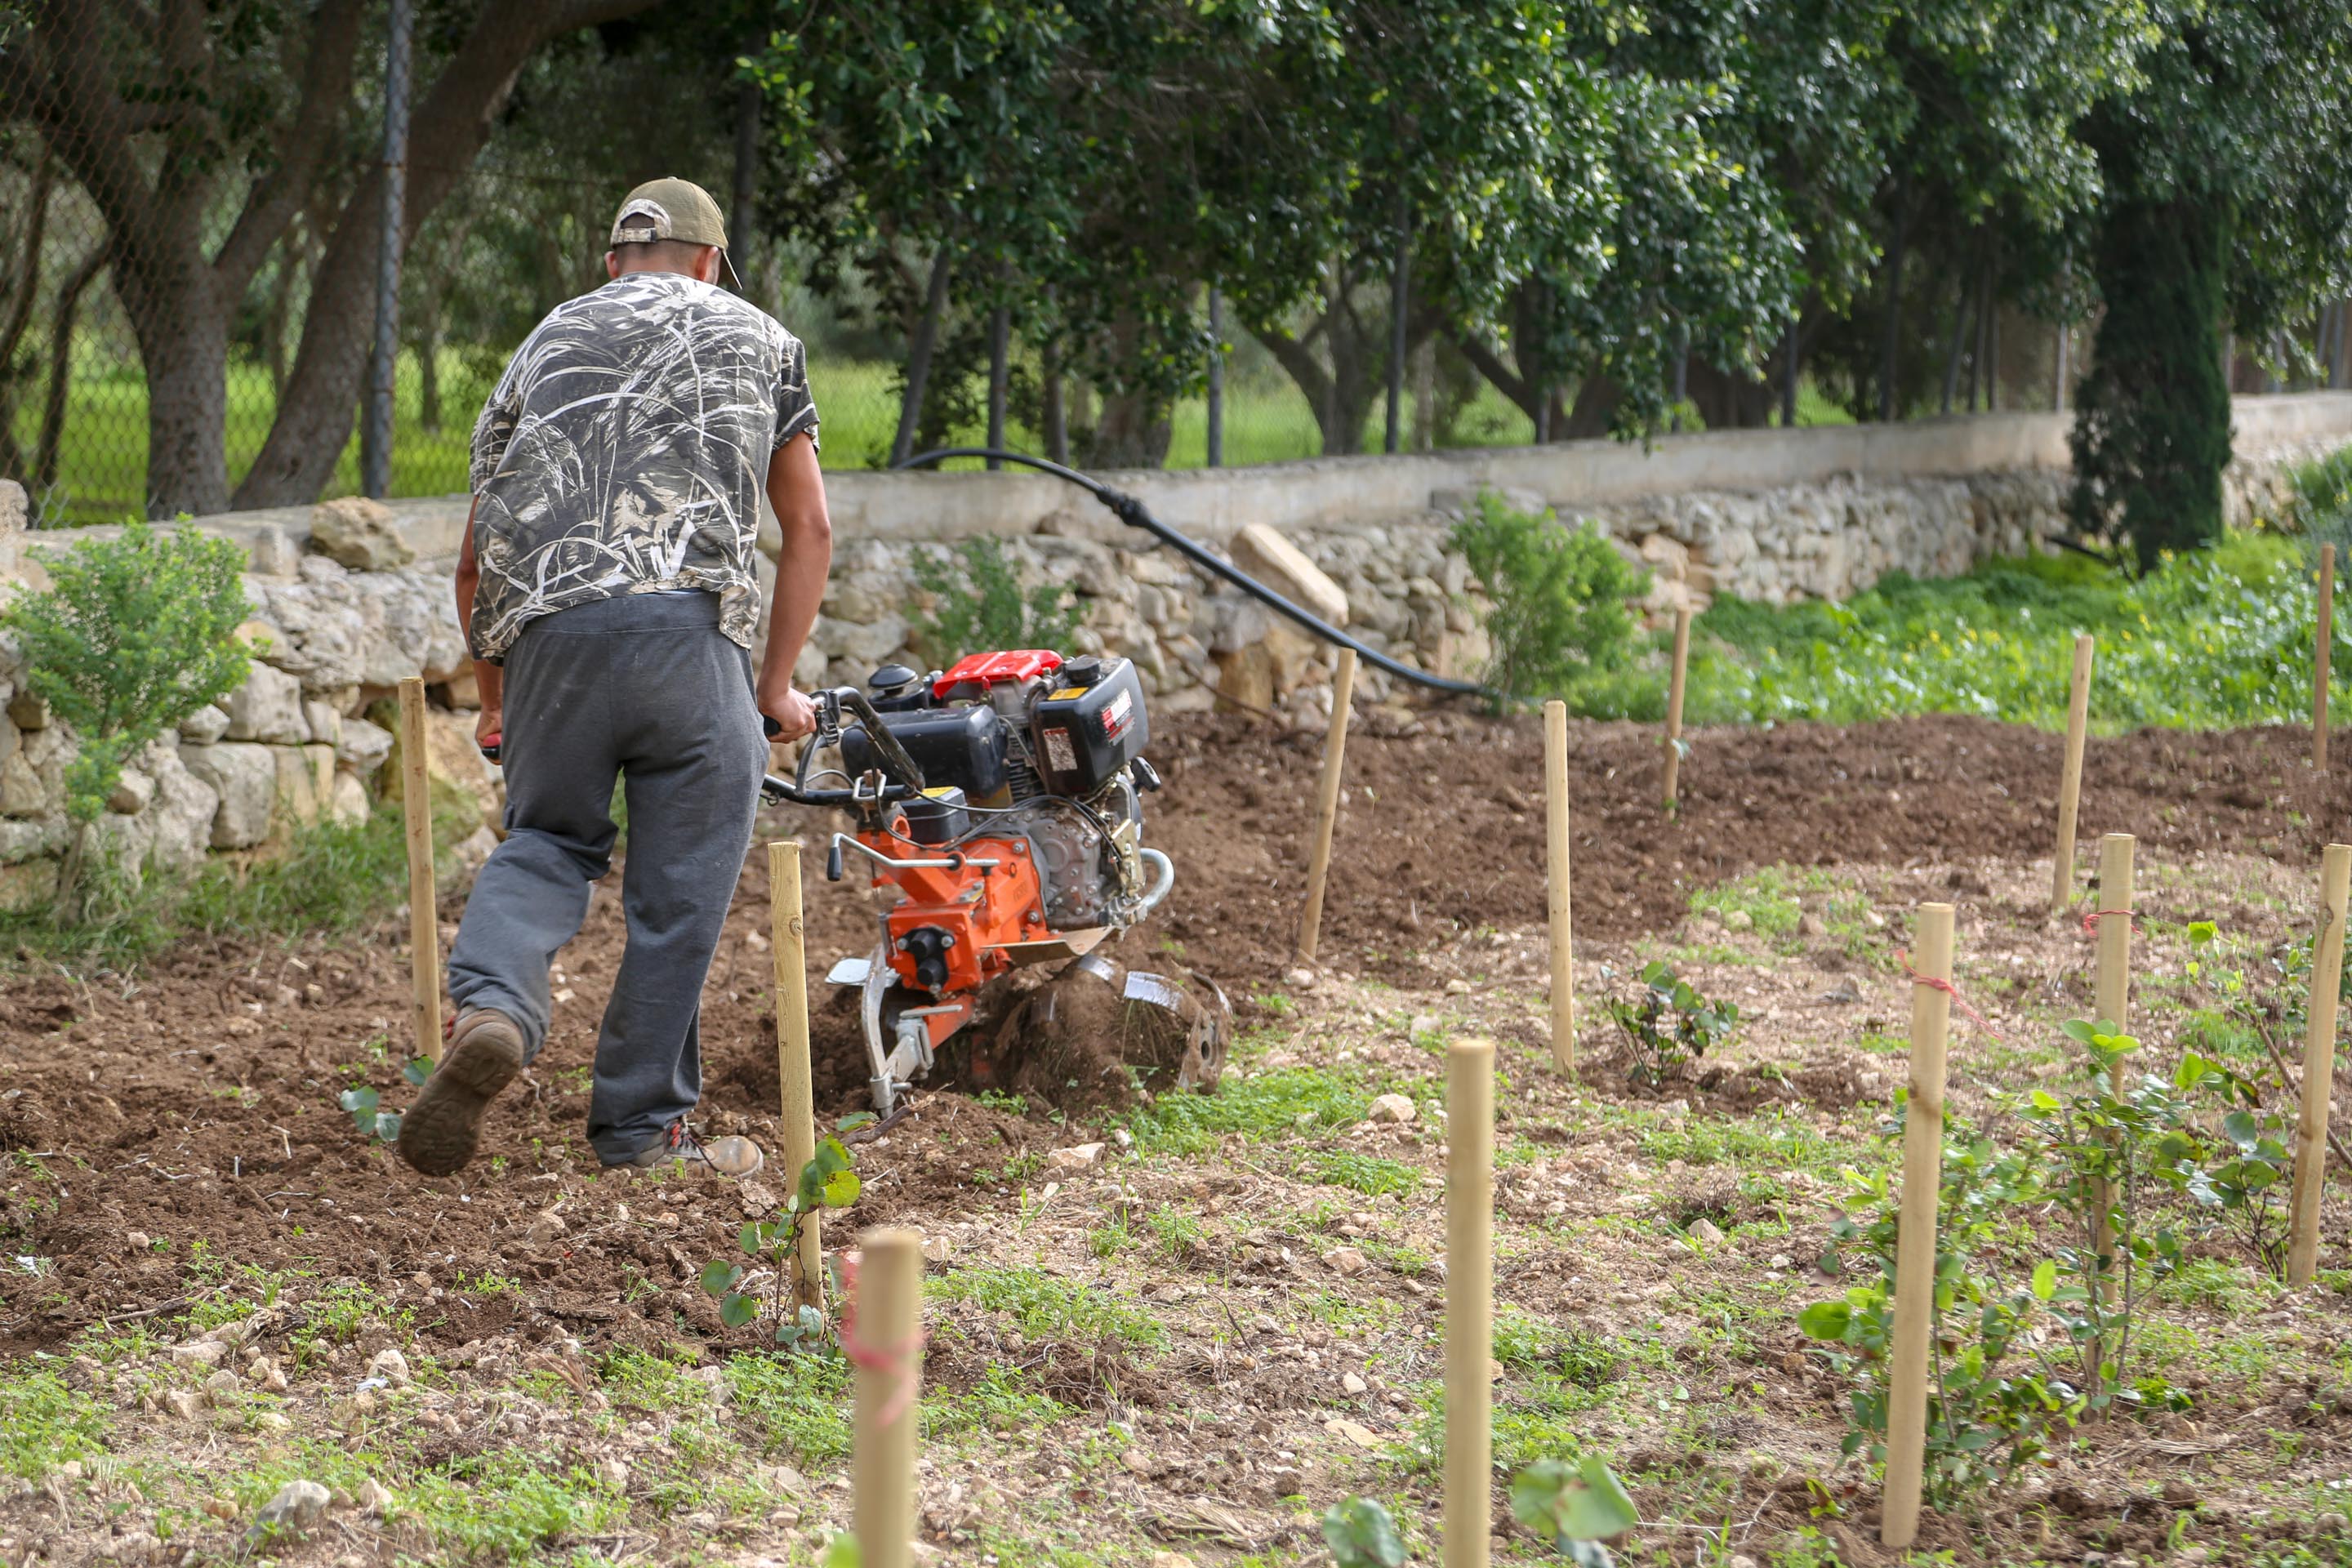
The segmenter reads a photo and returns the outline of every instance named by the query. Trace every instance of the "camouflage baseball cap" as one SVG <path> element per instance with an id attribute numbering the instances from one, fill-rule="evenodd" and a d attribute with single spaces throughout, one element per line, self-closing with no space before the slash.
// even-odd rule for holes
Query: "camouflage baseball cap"
<path id="1" fill-rule="evenodd" d="M 681 178 L 667 177 L 645 183 L 631 191 L 622 204 L 612 229 L 611 245 L 667 240 L 717 247 L 723 251 L 728 244 L 720 210 L 709 194 L 698 185 Z"/>

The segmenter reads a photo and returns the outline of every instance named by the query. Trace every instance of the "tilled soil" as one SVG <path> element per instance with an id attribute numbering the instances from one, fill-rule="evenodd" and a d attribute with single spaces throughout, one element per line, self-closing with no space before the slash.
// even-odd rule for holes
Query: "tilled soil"
<path id="1" fill-rule="evenodd" d="M 0 1150 L 47 1178 L 16 1181 L 0 1206 L 10 1255 L 44 1261 L 4 1288 L 0 1343 L 16 1351 L 55 1344 L 89 1324 L 171 1312 L 190 1294 L 190 1254 L 415 1289 L 420 1338 L 452 1345 L 502 1329 L 638 1343 L 719 1325 L 693 1278 L 782 1187 L 779 1172 L 749 1185 L 649 1184 L 638 1225 L 565 1214 L 593 1163 L 581 1139 L 595 1027 L 622 940 L 617 885 L 606 885 L 560 964 L 549 1047 L 494 1110 L 477 1164 L 451 1181 L 424 1181 L 358 1133 L 336 1096 L 363 1083 L 400 1106 L 407 979 L 396 930 L 334 948 L 185 945 L 132 981 L 16 974 L 0 990 Z M 1578 937 L 1609 944 L 1674 926 L 1691 889 L 1770 863 L 1881 865 L 2047 855 L 2060 750 L 2053 736 L 1982 721 L 1941 717 L 1858 727 L 1698 732 L 1685 761 L 1680 813 L 1661 814 L 1656 733 L 1620 725 L 1577 726 L 1570 742 Z M 1327 963 L 1412 985 L 1418 953 L 1543 918 L 1540 726 L 1439 713 L 1402 734 L 1355 733 L 1321 951 Z M 1180 868 L 1166 911 L 1121 944 L 1132 964 L 1181 958 L 1244 1000 L 1290 965 L 1319 745 L 1233 719 L 1169 723 L 1155 752 L 1167 781 L 1146 832 Z M 2210 736 L 2154 732 L 2092 743 L 2082 832 L 2137 831 L 2147 859 L 2224 849 L 2309 862 L 2343 818 L 2347 785 L 2312 774 L 2299 731 L 2266 730 Z M 764 856 L 750 857 L 702 1012 L 707 1118 L 715 1131 L 772 1135 L 776 1088 Z M 921 1099 L 924 1136 L 860 1151 L 866 1188 L 848 1224 L 983 1203 L 974 1174 L 1066 1137 L 1050 1123 L 937 1092 Z M 871 944 L 878 895 L 823 881 L 813 855 L 807 879 L 811 976 Z M 858 1109 L 865 1075 L 853 1012 L 821 994 L 815 1016 L 821 1111 Z M 471 1297 L 436 1282 L 488 1272 L 520 1278 L 521 1293 Z M 822 824 L 778 819 L 775 829 L 816 839 Z"/>

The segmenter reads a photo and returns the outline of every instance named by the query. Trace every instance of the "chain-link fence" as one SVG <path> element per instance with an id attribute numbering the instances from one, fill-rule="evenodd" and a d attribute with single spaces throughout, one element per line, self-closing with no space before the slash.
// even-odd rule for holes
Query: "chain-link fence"
<path id="1" fill-rule="evenodd" d="M 373 0 L 238 0 L 236 17 L 268 19 L 248 36 L 224 23 L 194 88 L 174 87 L 136 9 L 68 0 L 0 0 L 0 472 L 25 482 L 44 525 L 301 502 L 361 489 L 361 405 L 376 322 L 387 18 Z M 731 50 L 693 32 L 695 12 L 661 7 L 664 23 L 625 44 L 555 26 L 516 48 L 513 83 L 479 91 L 488 144 L 449 134 L 438 95 L 475 39 L 431 26 L 418 36 L 409 228 L 402 274 L 388 494 L 461 492 L 475 412 L 517 343 L 551 306 L 603 282 L 605 238 L 618 197 L 643 179 L 673 173 L 699 180 L 730 206 L 758 207 L 760 101 L 736 80 Z M 1289 341 L 1256 339 L 1226 321 L 1217 368 L 1139 444 L 1091 441 L 1112 419 L 1103 389 L 1055 375 L 1015 329 L 1004 365 L 1008 445 L 1079 460 L 1246 465 L 1383 446 L 1386 285 L 1377 272 L 1349 289 L 1347 316 L 1381 351 L 1350 350 L 1375 385 L 1335 385 L 1318 322 L 1302 313 Z M 875 254 L 827 272 L 786 233 L 730 212 L 746 292 L 806 341 L 828 467 L 881 465 L 897 437 L 924 257 Z M 2001 306 L 1963 335 L 1922 285 L 1919 336 L 1943 344 L 1943 407 L 2049 408 L 2069 371 L 2052 327 Z M 1536 438 L 1535 422 L 1493 377 L 1494 352 L 1442 334 L 1417 342 L 1401 377 L 1402 447 L 1517 445 Z M 986 435 L 992 375 L 985 322 L 958 300 L 924 402 L 921 438 L 975 444 Z M 1736 384 L 1696 363 L 1675 428 L 1783 418 L 1763 383 Z M 2347 313 L 2336 306 L 2315 327 L 2327 385 L 2347 380 Z M 1843 421 L 1846 412 L 1807 380 L 1794 401 L 1799 423 Z M 2241 391 L 2286 385 L 2256 367 L 2239 378 Z M 172 15 L 210 16 L 199 0 L 158 0 Z M 2081 373 L 2088 338 L 2076 334 L 2072 374 Z"/>

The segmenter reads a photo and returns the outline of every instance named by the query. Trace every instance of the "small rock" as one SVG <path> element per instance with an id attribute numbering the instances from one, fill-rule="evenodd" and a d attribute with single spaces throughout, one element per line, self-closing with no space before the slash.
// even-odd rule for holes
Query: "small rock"
<path id="1" fill-rule="evenodd" d="M 387 1347 L 375 1354 L 367 1364 L 367 1375 L 381 1378 L 394 1387 L 406 1386 L 412 1380 L 411 1369 L 404 1354 L 396 1349 Z"/>
<path id="2" fill-rule="evenodd" d="M 1726 1568 L 1759 1568 L 1758 1561 L 1751 1556 L 1744 1553 L 1731 1555 Z"/>
<path id="3" fill-rule="evenodd" d="M 240 1387 L 240 1380 L 233 1371 L 223 1367 L 203 1381 L 202 1388 L 218 1404 L 236 1394 Z"/>
<path id="4" fill-rule="evenodd" d="M 1749 911 L 1736 909 L 1726 912 L 1723 917 L 1724 927 L 1728 931 L 1736 932 L 1750 931 L 1754 926 L 1754 919 Z"/>
<path id="5" fill-rule="evenodd" d="M 257 1512 L 248 1534 L 248 1541 L 257 1542 L 274 1537 L 284 1539 L 299 1538 L 317 1523 L 332 1500 L 327 1488 L 313 1481 L 299 1479 L 287 1482 Z"/>
<path id="6" fill-rule="evenodd" d="M 1416 1112 L 1414 1103 L 1410 1098 L 1401 1093 L 1392 1092 L 1381 1095 L 1371 1102 L 1368 1118 L 1370 1121 L 1401 1124 L 1413 1121 Z"/>
<path id="7" fill-rule="evenodd" d="M 1121 1455 L 1121 1465 L 1129 1472 L 1140 1477 L 1148 1477 L 1155 1473 L 1159 1467 L 1152 1456 L 1139 1448 L 1129 1448 Z"/>
<path id="8" fill-rule="evenodd" d="M 1048 1152 L 1046 1163 L 1048 1170 L 1068 1173 L 1087 1170 L 1100 1163 L 1105 1147 L 1104 1143 L 1097 1142 L 1055 1149 Z"/>
<path id="9" fill-rule="evenodd" d="M 1290 969 L 1286 975 L 1286 983 L 1293 988 L 1300 990 L 1313 990 L 1318 984 L 1318 975 L 1310 969 L 1302 966 Z"/>
<path id="10" fill-rule="evenodd" d="M 257 1387 L 268 1392 L 282 1393 L 288 1389 L 289 1384 L 286 1374 L 274 1358 L 264 1356 L 256 1361 L 248 1369 L 247 1375 Z"/>
<path id="11" fill-rule="evenodd" d="M 1428 1013 L 1414 1015 L 1409 1025 L 1409 1035 L 1417 1039 L 1423 1037 L 1439 1035 L 1443 1029 L 1443 1022 L 1436 1015 Z"/>
<path id="12" fill-rule="evenodd" d="M 123 1239 L 126 1251 L 136 1253 L 149 1251 L 152 1247 L 152 1239 L 146 1232 L 133 1230 L 126 1233 Z"/>
<path id="13" fill-rule="evenodd" d="M 1444 991 L 1450 994 L 1467 994 L 1473 988 L 1466 979 L 1456 977 L 1445 981 Z"/>
<path id="14" fill-rule="evenodd" d="M 251 1424 L 257 1429 L 268 1432 L 279 1433 L 289 1430 L 292 1424 L 289 1417 L 277 1410 L 265 1410 L 253 1414 L 250 1417 Z"/>
<path id="15" fill-rule="evenodd" d="M 1153 1553 L 1150 1561 L 1150 1568 L 1194 1568 L 1193 1560 L 1181 1553 L 1166 1551 L 1158 1551 Z"/>
<path id="16" fill-rule="evenodd" d="M 225 1496 L 214 1495 L 205 1499 L 201 1505 L 202 1511 L 207 1515 L 225 1521 L 234 1521 L 238 1516 L 239 1510 L 236 1501 Z"/>
<path id="17" fill-rule="evenodd" d="M 1343 1393 L 1349 1395 L 1359 1395 L 1367 1392 L 1369 1385 L 1362 1377 L 1351 1371 L 1343 1374 L 1341 1384 Z"/>
<path id="18" fill-rule="evenodd" d="M 1369 1258 L 1360 1249 L 1350 1247 L 1342 1247 L 1331 1250 L 1323 1255 L 1322 1262 L 1343 1276 L 1352 1277 L 1361 1274 L 1369 1266 Z"/>
<path id="19" fill-rule="evenodd" d="M 394 1504 L 394 1494 L 375 1478 L 370 1477 L 362 1480 L 354 1497 L 355 1504 L 364 1512 L 380 1516 L 388 1512 Z"/>
<path id="20" fill-rule="evenodd" d="M 1252 1326 L 1259 1331 L 1266 1333 L 1279 1333 L 1279 1323 L 1272 1315 L 1260 1311 L 1252 1318 Z"/>
<path id="21" fill-rule="evenodd" d="M 945 1264 L 952 1258 L 953 1247 L 950 1238 L 944 1235 L 929 1234 L 925 1236 L 921 1247 L 923 1257 L 929 1262 Z"/>
<path id="22" fill-rule="evenodd" d="M 1799 936 L 1808 939 L 1819 939 L 1827 935 L 1827 924 L 1818 916 L 1809 912 L 1801 915 L 1797 927 Z"/>
<path id="23" fill-rule="evenodd" d="M 173 1363 L 189 1365 L 215 1366 L 228 1354 L 231 1347 L 220 1341 L 208 1339 L 191 1342 L 171 1347 L 170 1355 Z"/>
<path id="24" fill-rule="evenodd" d="M 1710 1247 L 1720 1245 L 1725 1239 L 1724 1233 L 1711 1221 L 1702 1216 L 1695 1220 L 1687 1228 L 1686 1234 L 1694 1240 L 1703 1245 Z"/>

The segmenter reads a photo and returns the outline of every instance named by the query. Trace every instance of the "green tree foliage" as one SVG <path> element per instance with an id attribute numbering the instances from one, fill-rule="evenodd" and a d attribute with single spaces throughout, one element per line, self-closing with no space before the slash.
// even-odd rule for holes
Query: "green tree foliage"
<path id="1" fill-rule="evenodd" d="M 2081 411 L 2070 438 L 2075 474 L 2071 507 L 2077 525 L 2093 531 L 2116 528 L 2129 540 L 2144 570 L 2164 553 L 2212 543 L 2223 531 L 2221 473 L 2231 456 L 2231 407 L 2218 331 L 2224 304 L 2228 216 L 2210 203 L 2121 203 L 2102 226 L 2097 260 L 2102 285 L 2112 304 L 2097 331 L 2095 368 L 2081 388 Z"/>
<path id="2" fill-rule="evenodd" d="M 2225 387 L 2218 363 L 2226 331 L 2255 342 L 2346 287 L 2352 243 L 2352 170 L 2326 152 L 2352 130 L 2352 11 L 2317 0 L 2248 0 L 2221 6 L 2200 0 L 2158 0 L 2148 6 L 2150 44 L 2137 89 L 2107 96 L 2084 121 L 2084 142 L 2096 153 L 2105 189 L 2095 273 L 2106 314 L 2098 343 L 2103 373 L 2085 386 L 2074 442 L 2078 481 L 2074 505 L 2081 527 L 2122 529 L 2145 565 L 2164 550 L 2210 542 L 2221 532 L 2220 474 L 2230 455 Z"/>
<path id="3" fill-rule="evenodd" d="M 233 633 L 249 612 L 240 581 L 244 555 L 233 543 L 184 528 L 158 531 L 134 521 L 114 541 L 87 540 L 44 558 L 53 586 L 18 598 L 0 612 L 0 627 L 16 639 L 30 690 L 78 732 L 79 749 L 65 770 L 66 808 L 78 832 L 60 879 L 69 898 L 77 882 L 89 826 L 100 817 L 130 758 L 171 726 L 241 684 L 247 668 L 247 652 Z"/>

